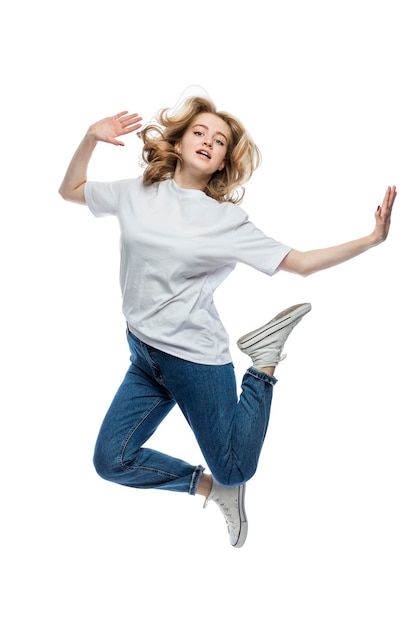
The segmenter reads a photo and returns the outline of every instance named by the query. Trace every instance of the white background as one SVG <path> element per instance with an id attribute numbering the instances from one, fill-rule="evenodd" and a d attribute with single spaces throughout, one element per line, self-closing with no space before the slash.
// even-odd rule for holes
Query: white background
<path id="1" fill-rule="evenodd" d="M 417 626 L 417 614 L 415 331 L 416 139 L 416 22 L 412 1 L 332 0 L 281 2 L 193 1 L 51 3 L 44 0 L 5 4 L 1 10 L 2 85 L 1 110 L 2 191 L 1 196 L 1 449 L 2 500 L 1 559 L 2 578 L 1 623 L 14 626 L 36 623 L 45 626 L 136 624 L 258 624 L 288 626 Z M 373 229 L 373 215 L 389 183 L 399 187 L 391 233 L 385 244 L 346 264 L 306 279 L 284 274 L 269 278 L 241 266 L 219 290 L 216 303 L 229 331 L 238 380 L 249 363 L 235 348 L 236 339 L 293 302 L 310 301 L 314 307 L 287 342 L 288 359 L 279 366 L 270 426 L 257 474 L 247 487 L 247 509 L 250 525 L 247 543 L 240 551 L 229 547 L 226 526 L 215 504 L 203 510 L 203 499 L 182 494 L 128 489 L 100 480 L 90 462 L 98 427 L 128 364 L 118 282 L 118 229 L 113 219 L 95 220 L 86 208 L 63 202 L 57 191 L 71 155 L 91 122 L 126 109 L 149 119 L 161 107 L 174 105 L 183 90 L 191 84 L 203 85 L 218 106 L 241 118 L 263 153 L 263 163 L 248 185 L 243 207 L 266 233 L 298 249 L 323 247 L 368 234 Z M 132 134 L 123 149 L 100 144 L 91 163 L 90 177 L 105 180 L 139 175 L 140 141 Z M 154 445 L 197 464 L 204 461 L 180 413 L 173 411 L 156 435 Z"/>

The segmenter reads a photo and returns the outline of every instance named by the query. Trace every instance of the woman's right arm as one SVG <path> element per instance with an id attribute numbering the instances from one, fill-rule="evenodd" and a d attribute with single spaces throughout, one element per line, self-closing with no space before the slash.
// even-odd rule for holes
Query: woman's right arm
<path id="1" fill-rule="evenodd" d="M 86 204 L 84 194 L 84 188 L 87 181 L 87 170 L 90 159 L 95 148 L 98 142 L 101 141 L 117 145 L 124 146 L 124 143 L 116 138 L 135 131 L 141 127 L 141 122 L 142 118 L 135 114 L 128 114 L 127 110 L 113 116 L 104 119 L 91 125 L 72 158 L 59 189 L 59 193 L 65 200 L 80 204 Z"/>

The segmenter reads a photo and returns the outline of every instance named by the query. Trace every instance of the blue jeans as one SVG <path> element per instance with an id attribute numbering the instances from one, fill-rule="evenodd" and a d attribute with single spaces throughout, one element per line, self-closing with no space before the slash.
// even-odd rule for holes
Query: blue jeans
<path id="1" fill-rule="evenodd" d="M 178 404 L 195 436 L 207 465 L 218 482 L 226 486 L 235 486 L 247 482 L 255 473 L 268 425 L 273 388 L 276 379 L 251 367 L 243 376 L 241 396 L 237 397 L 235 374 L 233 365 L 203 365 L 183 360 L 146 345 L 128 331 L 127 337 L 131 353 L 131 364 L 106 414 L 97 439 L 94 456 L 94 465 L 99 475 L 107 480 L 135 488 L 154 488 L 195 494 L 204 467 L 192 465 L 182 460 L 143 446 L 172 408 Z"/>

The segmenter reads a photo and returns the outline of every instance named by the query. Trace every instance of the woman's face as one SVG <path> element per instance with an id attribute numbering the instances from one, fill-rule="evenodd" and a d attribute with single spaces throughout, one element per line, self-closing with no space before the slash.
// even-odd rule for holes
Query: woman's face
<path id="1" fill-rule="evenodd" d="M 219 170 L 223 169 L 228 148 L 230 143 L 231 133 L 229 127 L 226 122 L 216 115 L 211 113 L 200 113 L 194 117 L 184 134 L 182 138 L 176 145 L 176 149 L 182 156 L 184 168 L 190 168 L 196 171 L 201 171 L 201 175 L 210 175 Z"/>

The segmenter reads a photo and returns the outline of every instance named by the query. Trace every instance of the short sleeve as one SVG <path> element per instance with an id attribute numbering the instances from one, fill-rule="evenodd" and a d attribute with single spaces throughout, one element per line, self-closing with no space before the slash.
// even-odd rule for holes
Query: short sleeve
<path id="1" fill-rule="evenodd" d="M 111 182 L 101 182 L 87 181 L 84 191 L 85 199 L 88 207 L 95 217 L 103 217 L 109 215 L 116 215 L 120 204 L 120 196 L 123 185 L 123 181 Z"/>
<path id="2" fill-rule="evenodd" d="M 235 252 L 237 260 L 252 267 L 257 270 L 269 275 L 273 275 L 277 271 L 277 267 L 285 257 L 291 250 L 290 247 L 266 235 L 250 221 L 246 220 L 235 230 Z"/>

